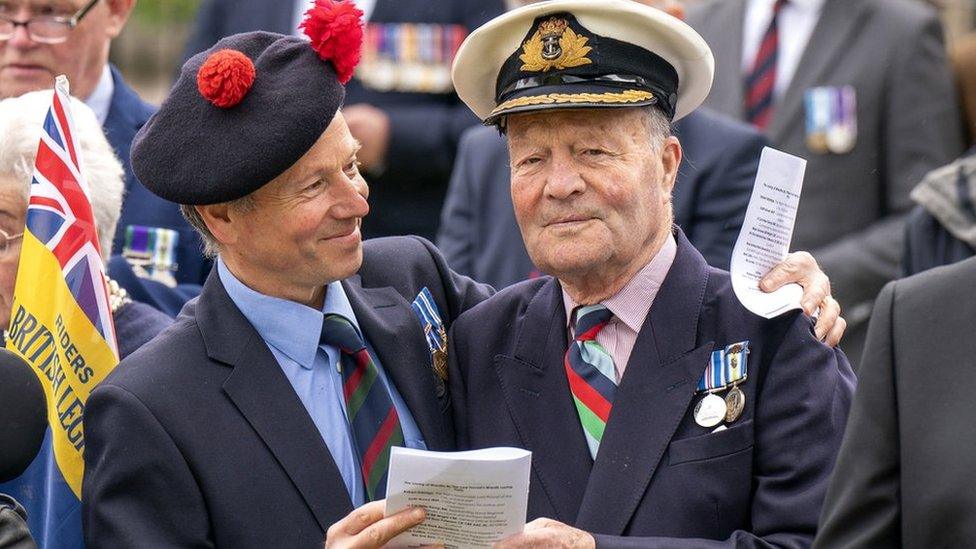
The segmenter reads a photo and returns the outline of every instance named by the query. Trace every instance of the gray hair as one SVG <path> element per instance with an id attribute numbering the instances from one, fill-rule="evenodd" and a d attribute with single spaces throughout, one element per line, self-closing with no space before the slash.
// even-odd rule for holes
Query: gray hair
<path id="1" fill-rule="evenodd" d="M 111 249 L 117 223 L 119 218 L 124 190 L 124 170 L 105 137 L 101 125 L 90 108 L 78 99 L 71 98 L 71 109 L 75 132 L 74 136 L 80 163 L 91 194 L 92 207 L 103 260 L 107 261 L 111 254 Z M 35 158 L 45 118 L 52 101 L 52 90 L 43 90 L 0 101 L 0 176 L 16 181 L 26 204 L 29 196 Z"/>
<path id="2" fill-rule="evenodd" d="M 196 207 L 192 205 L 180 205 L 180 210 L 183 216 L 187 221 L 200 235 L 204 247 L 203 252 L 205 256 L 212 259 L 218 255 L 220 250 L 220 245 L 209 229 Z M 247 212 L 251 211 L 257 206 L 252 194 L 241 198 L 225 203 L 230 207 L 242 212 Z"/>
<path id="3" fill-rule="evenodd" d="M 666 138 L 672 135 L 673 128 L 671 122 L 662 110 L 653 105 L 642 108 L 645 118 L 645 125 L 651 138 L 652 145 L 658 153 L 659 152 Z"/>

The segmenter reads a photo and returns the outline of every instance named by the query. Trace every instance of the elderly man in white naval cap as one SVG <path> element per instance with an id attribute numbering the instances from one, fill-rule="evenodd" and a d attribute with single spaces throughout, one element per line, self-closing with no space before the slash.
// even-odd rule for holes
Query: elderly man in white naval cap
<path id="1" fill-rule="evenodd" d="M 734 297 L 728 273 L 710 267 L 673 222 L 670 196 L 682 155 L 681 143 L 670 134 L 671 123 L 695 109 L 709 92 L 713 68 L 712 54 L 702 38 L 684 23 L 658 10 L 623 0 L 558 0 L 524 7 L 500 16 L 470 35 L 455 60 L 454 79 L 459 96 L 485 123 L 497 125 L 507 136 L 511 155 L 511 190 L 516 216 L 530 257 L 547 276 L 512 286 L 461 315 L 449 334 L 450 385 L 459 448 L 518 446 L 533 451 L 525 532 L 501 541 L 504 547 L 802 547 L 810 544 L 851 401 L 855 378 L 844 354 L 818 341 L 810 318 L 798 310 L 768 320 L 749 313 Z M 343 530 L 356 531 L 367 517 L 355 513 L 330 531 L 332 543 L 341 544 Z"/>

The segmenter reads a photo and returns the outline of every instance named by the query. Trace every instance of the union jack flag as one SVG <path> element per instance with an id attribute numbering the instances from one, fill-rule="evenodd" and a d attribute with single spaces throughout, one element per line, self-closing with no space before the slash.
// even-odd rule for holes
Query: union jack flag
<path id="1" fill-rule="evenodd" d="M 56 257 L 71 293 L 92 324 L 118 357 L 118 351 L 92 208 L 89 189 L 83 175 L 74 140 L 74 126 L 70 110 L 66 78 L 58 77 L 51 107 L 47 114 L 36 157 L 27 212 L 27 228 Z"/>

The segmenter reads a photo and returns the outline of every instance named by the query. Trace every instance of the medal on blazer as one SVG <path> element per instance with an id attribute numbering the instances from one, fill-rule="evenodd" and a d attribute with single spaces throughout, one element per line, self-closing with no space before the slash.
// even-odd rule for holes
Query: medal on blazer
<path id="1" fill-rule="evenodd" d="M 856 92 L 854 86 L 832 87 L 825 86 L 808 89 L 805 94 L 806 119 L 805 124 L 807 145 L 810 151 L 819 154 L 846 154 L 854 149 L 857 139 L 857 111 Z"/>
<path id="2" fill-rule="evenodd" d="M 428 288 L 424 287 L 418 294 L 411 306 L 421 324 L 431 357 L 433 371 L 441 382 L 447 381 L 448 374 L 447 334 L 437 306 Z"/>
<path id="3" fill-rule="evenodd" d="M 416 23 L 393 23 L 371 22 L 365 28 L 362 60 L 355 72 L 356 77 L 366 88 L 386 92 L 445 94 L 454 91 L 451 79 L 451 68 L 454 56 L 467 34 L 466 27 L 454 24 Z"/>
<path id="4" fill-rule="evenodd" d="M 722 422 L 732 423 L 741 416 L 745 408 L 745 393 L 737 386 L 748 379 L 748 341 L 741 341 L 712 352 L 708 365 L 698 383 L 697 393 L 708 393 L 696 406 L 694 414 L 696 422 L 703 427 L 710 428 Z M 727 395 L 723 398 L 715 394 L 731 387 Z"/>

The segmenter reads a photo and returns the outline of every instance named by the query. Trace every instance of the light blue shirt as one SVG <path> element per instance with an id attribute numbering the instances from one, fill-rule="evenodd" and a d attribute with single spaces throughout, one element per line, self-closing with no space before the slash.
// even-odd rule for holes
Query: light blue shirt
<path id="1" fill-rule="evenodd" d="M 240 282 L 218 257 L 218 275 L 228 294 L 268 346 L 325 441 L 342 476 L 353 504 L 357 507 L 366 503 L 366 493 L 359 465 L 358 454 L 347 419 L 342 388 L 343 381 L 338 368 L 340 354 L 338 348 L 318 344 L 325 314 L 339 314 L 347 318 L 359 329 L 358 321 L 341 284 L 335 281 L 327 286 L 323 309 L 319 311 L 295 302 L 258 293 Z M 389 390 L 398 414 L 407 448 L 427 449 L 422 435 L 403 399 L 388 378 L 366 335 L 367 349 L 376 364 L 379 375 Z"/>

